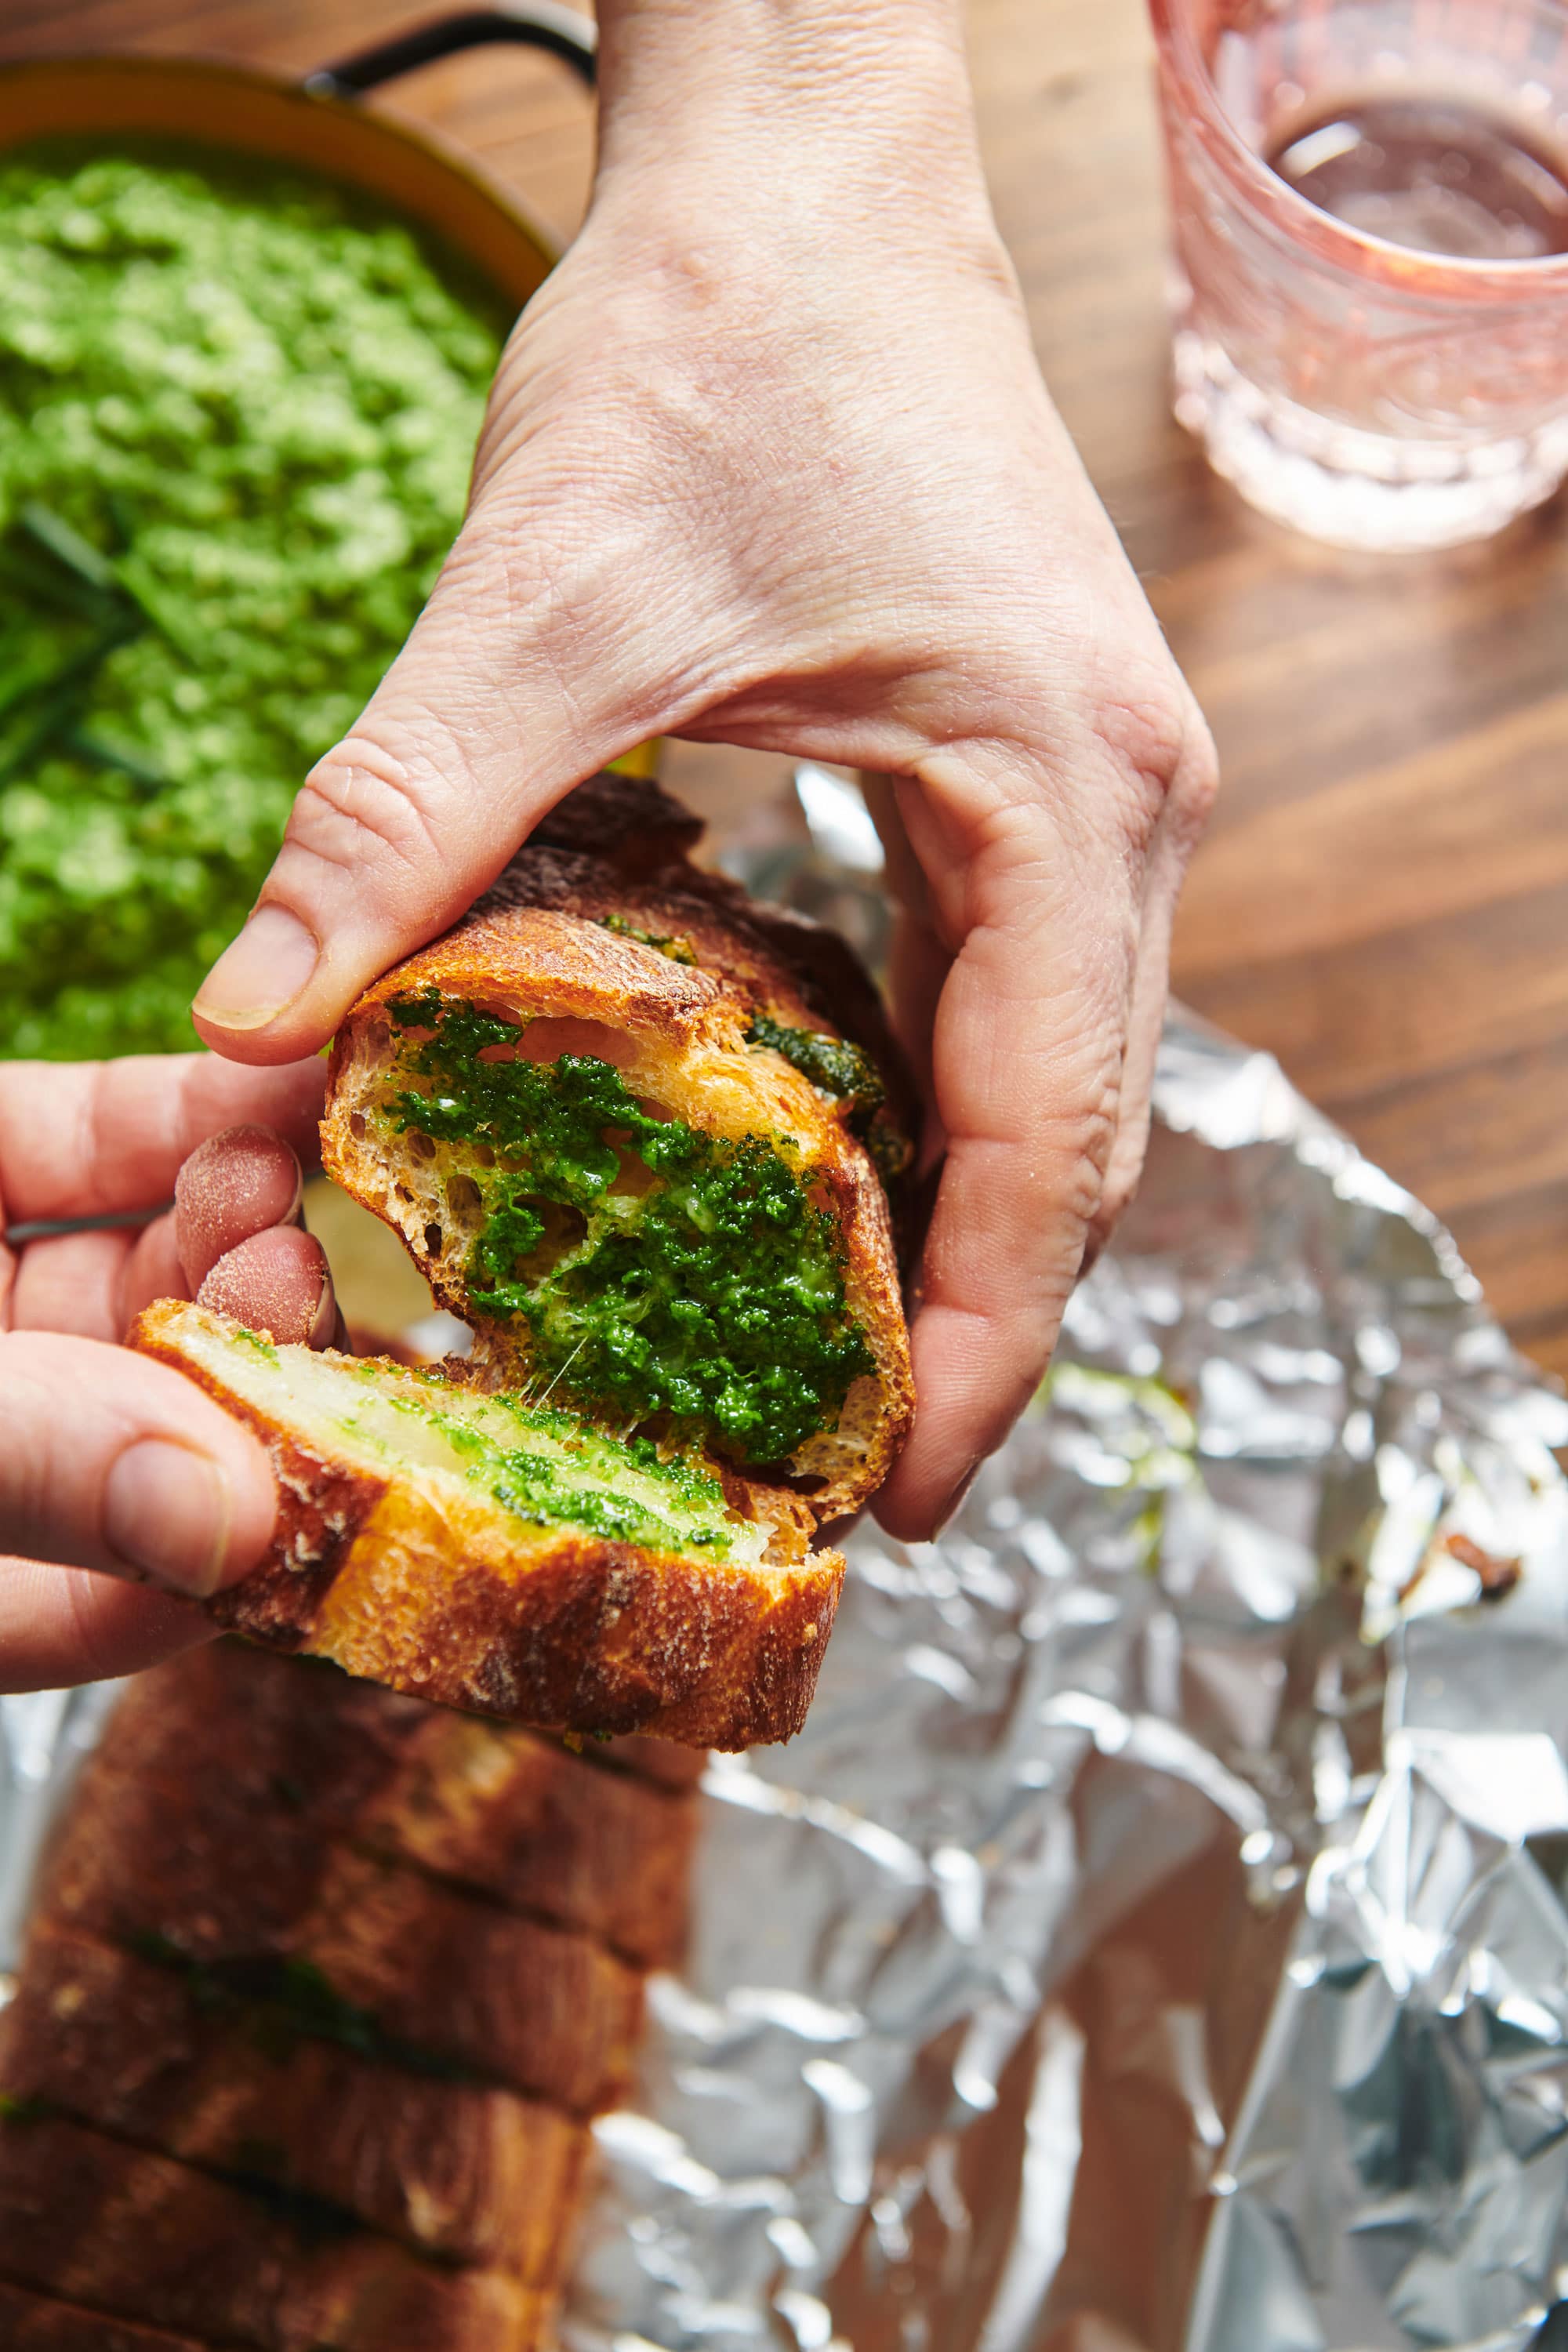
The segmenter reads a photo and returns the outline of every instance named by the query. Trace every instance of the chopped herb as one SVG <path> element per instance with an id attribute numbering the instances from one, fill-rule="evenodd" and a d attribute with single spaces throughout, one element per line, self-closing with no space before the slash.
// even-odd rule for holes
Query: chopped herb
<path id="1" fill-rule="evenodd" d="M 686 966 L 697 966 L 698 959 L 689 940 L 684 937 L 660 935 L 638 928 L 618 914 L 595 919 L 601 928 L 655 950 L 674 962 Z"/>
<path id="2" fill-rule="evenodd" d="M 814 1031 L 785 1027 L 766 1015 L 758 1015 L 747 1032 L 747 1042 L 777 1052 L 824 1093 L 853 1103 L 858 1110 L 868 1116 L 883 1103 L 885 1091 L 882 1081 L 869 1056 L 855 1044 Z"/>
<path id="3" fill-rule="evenodd" d="M 47 2119 L 58 2112 L 50 2101 L 34 2097 L 20 2097 L 0 2092 L 0 2121 L 21 2124 L 26 2124 Z"/>
<path id="4" fill-rule="evenodd" d="M 420 2045 L 412 2045 L 386 2033 L 372 2012 L 338 1993 L 320 1968 L 306 1959 L 271 1956 L 200 1960 L 157 1931 L 137 1931 L 121 1939 L 138 1956 L 182 1974 L 194 2003 L 203 2011 L 232 2016 L 264 2053 L 274 2059 L 284 2059 L 300 2040 L 326 2042 L 376 2062 L 442 2080 L 474 2082 L 484 2079 L 479 2070 Z"/>

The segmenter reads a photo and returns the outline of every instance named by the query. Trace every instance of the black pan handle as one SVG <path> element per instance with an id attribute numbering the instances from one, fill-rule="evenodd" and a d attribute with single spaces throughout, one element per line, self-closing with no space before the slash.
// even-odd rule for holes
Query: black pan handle
<path id="1" fill-rule="evenodd" d="M 568 63 L 591 86 L 595 75 L 596 28 L 593 21 L 560 0 L 504 0 L 500 6 L 466 11 L 430 22 L 311 73 L 303 86 L 314 95 L 349 99 L 423 65 L 474 47 L 492 43 L 518 43 L 547 50 Z"/>

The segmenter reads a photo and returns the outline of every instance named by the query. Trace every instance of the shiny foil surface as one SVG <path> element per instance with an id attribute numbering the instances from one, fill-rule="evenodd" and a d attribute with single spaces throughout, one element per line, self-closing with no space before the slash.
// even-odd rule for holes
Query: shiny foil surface
<path id="1" fill-rule="evenodd" d="M 638 2100 L 597 2126 L 603 2172 L 563 2327 L 567 2352 L 1360 2352 L 1568 2346 L 1568 1489 L 1552 1451 L 1568 1444 L 1568 1405 L 1510 1351 L 1443 1229 L 1295 1095 L 1274 1065 L 1175 1015 L 1166 1030 L 1148 1179 L 1115 1244 L 1075 1297 L 1053 1376 L 938 1543 L 907 1547 L 862 1524 L 815 1707 L 796 1742 L 710 1765 L 689 1962 L 654 1983 Z M 13 1960 L 34 1840 L 106 1705 L 102 1692 L 3 1701 L 7 1768 L 0 1883 Z M 816 850 L 769 875 L 798 900 L 871 887 L 872 856 L 832 836 L 804 798 Z"/>

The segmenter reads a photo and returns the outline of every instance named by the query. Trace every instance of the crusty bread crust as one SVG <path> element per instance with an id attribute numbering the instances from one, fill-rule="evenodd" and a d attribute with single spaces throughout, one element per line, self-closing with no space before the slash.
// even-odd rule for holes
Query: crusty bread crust
<path id="1" fill-rule="evenodd" d="M 425 2075 L 320 2039 L 293 2035 L 238 2003 L 205 2000 L 178 1970 L 88 1936 L 42 1926 L 30 1938 L 16 1996 L 0 2016 L 0 2094 L 90 2124 L 150 2150 L 325 2201 L 364 2224 L 445 2259 L 505 2271 L 532 2284 L 559 2275 L 561 2248 L 574 2217 L 587 2144 L 586 2126 L 503 2089 Z"/>
<path id="2" fill-rule="evenodd" d="M 363 2234 L 313 2243 L 291 2220 L 237 2189 L 172 2160 L 130 2147 L 65 2119 L 0 2120 L 0 2274 L 37 2292 L 224 2346 L 260 2352 L 532 2352 L 544 2336 L 547 2299 L 498 2272 L 442 2270 L 389 2242 Z"/>
<path id="3" fill-rule="evenodd" d="M 11 2352 L 205 2352 L 204 2347 L 189 2337 L 117 2319 L 0 2282 L 0 2343 Z"/>
<path id="4" fill-rule="evenodd" d="M 532 1915 L 595 1936 L 640 1967 L 670 1963 L 682 1939 L 689 1857 L 697 1812 L 689 1799 L 627 1771 L 602 1771 L 556 1740 L 435 1706 L 376 1685 L 224 1640 L 135 1677 L 114 1713 L 101 1749 L 121 1776 L 176 1779 L 226 1790 L 231 1803 L 277 1810 L 303 1828 L 340 1837 Z"/>
<path id="5" fill-rule="evenodd" d="M 705 1748 L 735 1748 L 791 1737 L 804 1720 L 843 1581 L 843 1559 L 826 1549 L 787 1569 L 717 1563 L 594 1538 L 569 1528 L 527 1528 L 482 1497 L 436 1493 L 415 1475 L 381 1477 L 342 1462 L 254 1409 L 192 1353 L 191 1335 L 222 1333 L 223 1320 L 191 1304 L 164 1300 L 137 1318 L 129 1343 L 192 1377 L 267 1444 L 278 1477 L 281 1506 L 269 1555 L 250 1575 L 207 1605 L 217 1622 L 276 1647 L 330 1658 L 350 1673 L 427 1699 L 521 1723 L 580 1733 L 650 1732 Z"/>

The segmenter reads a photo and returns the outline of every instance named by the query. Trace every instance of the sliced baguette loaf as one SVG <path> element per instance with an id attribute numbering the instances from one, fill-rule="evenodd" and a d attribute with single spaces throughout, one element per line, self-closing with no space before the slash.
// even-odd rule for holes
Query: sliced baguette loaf
<path id="1" fill-rule="evenodd" d="M 612 2100 L 626 2081 L 640 2013 L 641 1978 L 589 1937 L 522 1917 L 316 1834 L 298 1822 L 182 1780 L 121 1775 L 94 1759 L 41 1878 L 37 1915 L 49 1925 L 117 1942 L 184 1970 L 200 1995 L 257 2000 L 302 2037 L 331 2040 L 393 2062 L 500 2084 L 586 2116 Z"/>
<path id="2" fill-rule="evenodd" d="M 703 1747 L 734 1748 L 788 1737 L 804 1718 L 844 1574 L 837 1553 L 808 1553 L 811 1517 L 797 1496 L 686 1460 L 666 1469 L 558 1413 L 531 1414 L 461 1383 L 386 1363 L 274 1347 L 195 1305 L 163 1301 L 137 1319 L 132 1344 L 185 1372 L 258 1433 L 271 1453 L 281 1492 L 277 1532 L 268 1559 L 210 1606 L 218 1622 L 274 1646 L 330 1658 L 352 1674 L 478 1713 L 580 1732 L 653 1732 Z"/>
<path id="3" fill-rule="evenodd" d="M 62 2118 L 0 2119 L 0 2277 L 49 2296 L 244 2352 L 516 2352 L 542 2346 L 549 2312 L 545 2297 L 495 2271 L 445 2271 L 385 2241 L 355 2231 L 336 2235 L 316 2217 L 294 2214 L 179 2163 L 129 2147 Z"/>
<path id="4" fill-rule="evenodd" d="M 552 2280 L 574 2219 L 587 2143 L 586 2126 L 505 2090 L 418 2073 L 301 2032 L 282 2006 L 248 1999 L 210 1973 L 204 1979 L 89 1937 L 44 1926 L 30 1939 L 16 1996 L 0 2017 L 0 2093 L 7 2101 L 63 2115 L 151 2150 L 325 2202 L 368 2226 L 446 2260 L 508 2272 L 529 2284 Z"/>
<path id="5" fill-rule="evenodd" d="M 555 1740 L 439 1708 L 304 1660 L 289 1660 L 220 1640 L 134 1679 L 115 1711 L 103 1748 L 117 1772 L 223 1788 L 232 1801 L 267 1810 L 553 1922 L 595 1935 L 639 1966 L 670 1961 L 680 1941 L 695 1810 L 689 1799 L 626 1772 L 601 1770 Z"/>

